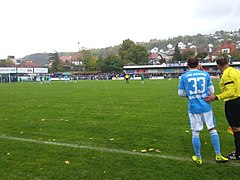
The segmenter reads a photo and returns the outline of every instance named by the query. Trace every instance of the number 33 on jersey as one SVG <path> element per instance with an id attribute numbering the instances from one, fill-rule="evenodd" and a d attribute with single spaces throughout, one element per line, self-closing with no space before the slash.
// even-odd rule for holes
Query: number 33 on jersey
<path id="1" fill-rule="evenodd" d="M 210 104 L 204 101 L 204 97 L 208 96 L 208 94 L 213 93 L 214 93 L 214 89 L 209 73 L 205 71 L 197 70 L 190 70 L 181 76 L 179 84 L 178 91 L 179 96 L 187 96 L 189 100 L 189 104 L 188 109 L 189 112 L 194 114 L 199 113 L 210 112 L 211 108 Z"/>

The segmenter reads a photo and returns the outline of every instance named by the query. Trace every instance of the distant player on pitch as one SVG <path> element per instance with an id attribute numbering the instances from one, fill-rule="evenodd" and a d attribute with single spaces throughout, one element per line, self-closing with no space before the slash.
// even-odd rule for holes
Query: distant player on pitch
<path id="1" fill-rule="evenodd" d="M 130 83 L 129 82 L 129 75 L 127 74 L 126 73 L 125 78 L 126 84 Z"/>
<path id="2" fill-rule="evenodd" d="M 178 90 L 178 95 L 182 97 L 188 97 L 188 114 L 190 122 L 192 133 L 192 144 L 194 149 L 195 155 L 192 156 L 192 160 L 198 164 L 202 164 L 201 147 L 200 137 L 200 133 L 203 129 L 203 125 L 205 124 L 210 133 L 211 137 L 212 144 L 214 148 L 215 154 L 215 160 L 218 162 L 227 162 L 229 159 L 222 156 L 220 150 L 220 142 L 218 133 L 215 126 L 216 126 L 215 119 L 213 114 L 211 105 L 203 99 L 210 94 L 214 94 L 214 87 L 211 80 L 209 73 L 198 69 L 199 68 L 198 57 L 192 57 L 187 60 L 187 64 L 189 69 L 189 71 L 182 75 L 180 79 Z"/>
<path id="3" fill-rule="evenodd" d="M 141 82 L 143 86 L 144 84 L 144 78 L 145 80 L 144 74 L 140 74 L 142 75 L 140 76 L 141 78 Z"/>

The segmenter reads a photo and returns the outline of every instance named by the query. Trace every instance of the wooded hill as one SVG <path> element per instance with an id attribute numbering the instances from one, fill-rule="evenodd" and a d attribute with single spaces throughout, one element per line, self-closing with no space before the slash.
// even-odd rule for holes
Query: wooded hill
<path id="1" fill-rule="evenodd" d="M 190 35 L 180 36 L 175 37 L 167 39 L 152 39 L 148 42 L 135 42 L 136 44 L 140 44 L 146 47 L 148 51 L 149 51 L 155 47 L 157 47 L 159 50 L 166 51 L 169 44 L 173 44 L 174 48 L 177 43 L 181 42 L 185 44 L 191 44 L 197 46 L 197 47 L 206 45 L 211 44 L 213 45 L 213 50 L 214 50 L 219 46 L 222 41 L 226 40 L 230 41 L 234 43 L 239 50 L 240 48 L 240 29 L 237 31 L 217 31 L 213 34 L 203 35 L 204 34 L 199 34 L 191 36 Z M 49 59 L 48 53 L 37 53 L 33 54 L 27 55 L 22 59 L 25 60 L 30 60 L 36 63 L 36 64 L 43 65 L 49 64 L 48 57 Z M 93 56 L 102 56 L 102 58 L 104 58 L 112 54 L 117 54 L 118 50 L 121 45 L 121 44 L 117 46 L 103 48 L 99 49 L 90 49 L 92 53 Z M 59 53 L 59 57 L 64 56 L 66 56 L 74 54 L 76 52 L 57 52 Z"/>

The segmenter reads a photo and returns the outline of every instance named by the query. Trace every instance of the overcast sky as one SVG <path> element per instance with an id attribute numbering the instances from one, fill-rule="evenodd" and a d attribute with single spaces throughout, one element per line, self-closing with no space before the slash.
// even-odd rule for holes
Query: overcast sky
<path id="1" fill-rule="evenodd" d="M 78 51 L 78 42 L 80 42 L 80 47 L 93 48 L 103 48 L 121 44 L 123 40 L 130 39 L 136 42 L 148 41 L 152 39 L 165 39 L 181 35 L 196 35 L 197 33 L 206 34 L 213 33 L 218 30 L 238 30 L 240 27 L 240 0 L 149 0 L 0 0 L 0 59 L 6 58 L 9 55 L 14 55 L 17 59 L 33 53 L 52 52 L 55 50 L 59 52 L 72 51 Z"/>

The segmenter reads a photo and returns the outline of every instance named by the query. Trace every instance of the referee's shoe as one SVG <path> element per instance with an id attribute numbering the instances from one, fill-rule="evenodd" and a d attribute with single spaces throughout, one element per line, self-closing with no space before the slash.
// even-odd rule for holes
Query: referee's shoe
<path id="1" fill-rule="evenodd" d="M 240 156 L 236 156 L 235 150 L 234 152 L 233 152 L 227 156 L 228 159 L 233 160 L 240 160 Z"/>
<path id="2" fill-rule="evenodd" d="M 216 159 L 215 157 L 216 161 L 217 162 L 228 162 L 228 158 L 225 157 L 220 154 L 216 154 Z"/>

